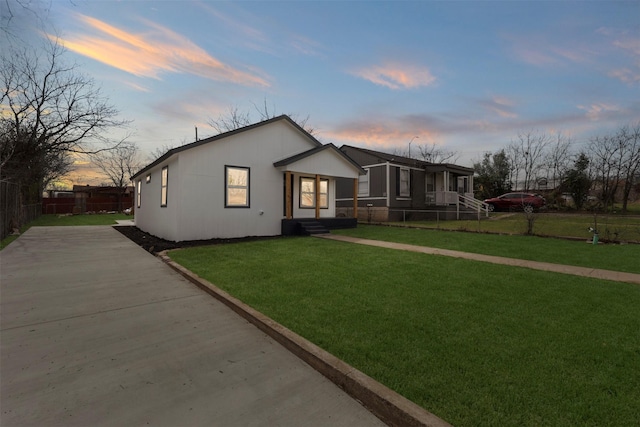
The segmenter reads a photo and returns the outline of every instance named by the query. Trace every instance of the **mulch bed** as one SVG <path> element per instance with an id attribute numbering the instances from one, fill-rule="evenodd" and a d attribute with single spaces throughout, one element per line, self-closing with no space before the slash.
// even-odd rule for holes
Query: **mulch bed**
<path id="1" fill-rule="evenodd" d="M 176 242 L 168 241 L 145 232 L 134 226 L 114 226 L 115 229 L 147 251 L 155 254 L 167 250 L 177 249 L 191 247 L 233 243 L 280 238 L 282 236 L 264 237 L 255 237 L 257 236 L 229 239 L 220 239 L 198 240 Z"/>

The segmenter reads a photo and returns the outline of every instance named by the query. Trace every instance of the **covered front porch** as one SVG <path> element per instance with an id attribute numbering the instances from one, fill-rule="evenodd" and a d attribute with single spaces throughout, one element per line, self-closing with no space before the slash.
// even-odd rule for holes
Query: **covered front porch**
<path id="1" fill-rule="evenodd" d="M 455 205 L 459 204 L 461 199 L 474 199 L 473 188 L 473 169 L 451 164 L 438 164 L 436 165 L 430 165 L 425 168 L 425 205 L 430 206 L 442 206 Z"/>
<path id="2" fill-rule="evenodd" d="M 281 231 L 282 235 L 303 234 L 314 234 L 336 228 L 357 227 L 357 209 L 358 177 L 365 171 L 332 144 L 328 144 L 274 163 L 275 167 L 283 173 L 283 215 Z M 354 212 L 352 218 L 336 217 L 336 178 L 347 178 L 353 182 Z"/>

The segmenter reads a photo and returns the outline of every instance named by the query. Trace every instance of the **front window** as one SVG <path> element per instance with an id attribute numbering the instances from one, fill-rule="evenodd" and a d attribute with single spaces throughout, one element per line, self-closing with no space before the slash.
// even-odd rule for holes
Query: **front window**
<path id="1" fill-rule="evenodd" d="M 316 208 L 316 180 L 313 178 L 309 178 L 301 177 L 300 184 L 300 208 Z M 328 208 L 328 180 L 322 179 L 320 182 L 320 188 L 319 195 L 320 203 L 319 208 Z"/>
<path id="2" fill-rule="evenodd" d="M 137 208 L 140 208 L 141 204 L 141 180 L 138 180 L 137 183 L 136 189 L 136 193 L 137 203 L 136 201 Z"/>
<path id="3" fill-rule="evenodd" d="M 410 173 L 409 169 L 400 169 L 400 196 L 403 197 L 409 197 L 410 195 Z"/>
<path id="4" fill-rule="evenodd" d="M 364 169 L 367 173 L 364 175 L 360 175 L 358 178 L 358 196 L 369 196 L 369 170 L 371 169 Z"/>
<path id="5" fill-rule="evenodd" d="M 226 174 L 225 181 L 226 185 L 225 198 L 225 207 L 249 207 L 249 175 L 250 169 L 245 167 L 239 167 L 225 166 L 225 173 Z"/>
<path id="6" fill-rule="evenodd" d="M 168 187 L 168 166 L 166 166 L 162 168 L 161 179 L 161 207 L 166 207 L 167 205 Z"/>

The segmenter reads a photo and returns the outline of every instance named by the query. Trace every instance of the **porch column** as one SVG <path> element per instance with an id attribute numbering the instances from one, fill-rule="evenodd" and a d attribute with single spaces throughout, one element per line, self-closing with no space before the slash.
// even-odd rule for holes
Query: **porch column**
<path id="1" fill-rule="evenodd" d="M 319 219 L 320 217 L 320 176 L 316 174 L 315 179 L 315 219 Z"/>
<path id="2" fill-rule="evenodd" d="M 359 180 L 360 179 L 356 178 L 352 181 L 354 181 L 353 190 L 353 204 L 354 202 L 353 209 L 353 217 L 357 219 L 358 217 L 358 186 Z"/>
<path id="3" fill-rule="evenodd" d="M 286 206 L 285 209 L 286 219 L 292 219 L 292 180 L 291 171 L 285 171 L 285 202 Z"/>

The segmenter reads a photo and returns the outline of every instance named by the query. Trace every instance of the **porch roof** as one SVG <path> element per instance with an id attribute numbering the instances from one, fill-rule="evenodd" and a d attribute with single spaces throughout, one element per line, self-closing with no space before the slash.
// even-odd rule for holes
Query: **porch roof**
<path id="1" fill-rule="evenodd" d="M 426 172 L 440 172 L 447 171 L 463 175 L 474 175 L 474 169 L 458 165 L 446 163 L 442 163 L 440 164 L 430 164 L 425 167 Z"/>
<path id="2" fill-rule="evenodd" d="M 293 171 L 343 177 L 348 177 L 362 175 L 366 173 L 363 168 L 347 155 L 341 151 L 334 145 L 330 143 L 303 152 L 287 158 L 274 162 L 273 166 L 284 171 Z"/>

